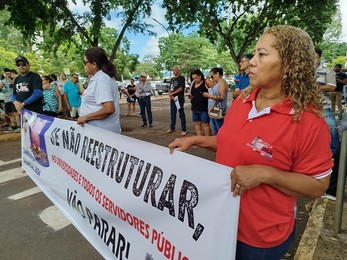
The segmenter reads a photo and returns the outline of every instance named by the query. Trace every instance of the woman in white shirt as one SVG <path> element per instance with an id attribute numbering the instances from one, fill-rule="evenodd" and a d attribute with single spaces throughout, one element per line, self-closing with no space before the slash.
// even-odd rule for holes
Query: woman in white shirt
<path id="1" fill-rule="evenodd" d="M 80 109 L 80 116 L 78 119 L 77 123 L 83 126 L 85 123 L 117 133 L 121 133 L 120 121 L 119 119 L 120 115 L 119 100 L 117 85 L 115 79 L 115 70 L 114 65 L 110 62 L 106 53 L 102 48 L 94 47 L 85 51 L 84 61 L 83 61 L 86 73 L 91 76 L 88 84 L 88 88 L 83 92 L 82 99 L 82 103 Z"/>

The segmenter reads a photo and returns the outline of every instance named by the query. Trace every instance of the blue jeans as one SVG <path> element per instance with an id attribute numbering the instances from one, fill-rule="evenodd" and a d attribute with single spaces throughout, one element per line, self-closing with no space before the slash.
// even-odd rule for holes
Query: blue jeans
<path id="1" fill-rule="evenodd" d="M 215 119 L 211 118 L 212 127 L 215 135 L 217 135 L 218 131 L 222 126 L 224 122 L 224 118 L 222 119 Z"/>
<path id="2" fill-rule="evenodd" d="M 337 152 L 338 149 L 340 144 L 338 130 L 337 132 L 336 126 L 337 128 L 337 123 L 335 117 L 335 116 L 330 108 L 324 108 L 323 110 L 323 114 L 325 121 L 327 124 L 330 130 L 331 141 L 330 144 L 331 151 L 333 155 Z"/>
<path id="3" fill-rule="evenodd" d="M 343 89 L 344 97 L 344 101 L 346 105 L 347 103 L 347 85 L 344 85 Z"/>
<path id="4" fill-rule="evenodd" d="M 210 122 L 210 118 L 207 111 L 192 111 L 192 121 L 195 122 L 207 123 L 208 125 Z"/>
<path id="5" fill-rule="evenodd" d="M 171 100 L 170 103 L 170 114 L 171 118 L 170 129 L 175 130 L 176 122 L 177 108 L 175 102 Z M 182 103 L 181 106 L 182 107 L 178 110 L 181 123 L 181 125 L 182 131 L 186 131 L 186 119 L 184 111 L 184 107 Z"/>
<path id="6" fill-rule="evenodd" d="M 146 124 L 147 124 L 147 120 L 145 111 L 147 111 L 148 118 L 149 124 L 151 124 L 153 123 L 151 107 L 151 101 L 150 96 L 147 96 L 143 97 L 139 97 L 138 101 L 139 103 L 140 109 L 140 113 L 142 117 L 143 123 Z"/>
<path id="7" fill-rule="evenodd" d="M 294 240 L 295 232 L 293 231 L 289 238 L 281 244 L 275 247 L 269 248 L 258 248 L 250 246 L 239 241 L 237 241 L 236 254 L 236 255 L 235 259 L 240 260 L 280 260 L 283 256 L 287 252 L 290 245 Z"/>

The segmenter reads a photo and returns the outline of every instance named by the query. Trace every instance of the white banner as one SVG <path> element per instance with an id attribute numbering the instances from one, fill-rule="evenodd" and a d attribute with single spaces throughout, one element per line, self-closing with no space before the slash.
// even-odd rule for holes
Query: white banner
<path id="1" fill-rule="evenodd" d="M 239 197 L 233 199 L 230 189 L 230 168 L 176 150 L 171 156 L 167 148 L 106 131 L 89 125 L 79 127 L 76 122 L 45 116 L 24 110 L 22 118 L 22 159 L 24 169 L 40 188 L 105 259 L 167 259 L 171 260 L 206 259 L 234 259 L 236 245 L 239 207 Z"/>

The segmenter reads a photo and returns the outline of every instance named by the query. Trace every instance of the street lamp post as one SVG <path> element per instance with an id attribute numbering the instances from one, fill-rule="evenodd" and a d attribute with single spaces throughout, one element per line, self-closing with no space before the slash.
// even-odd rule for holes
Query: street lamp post
<path id="1" fill-rule="evenodd" d="M 152 19 L 164 28 L 168 35 L 169 45 L 170 48 L 172 48 L 171 37 L 170 39 L 170 34 L 167 27 L 165 27 L 161 22 L 160 23 L 157 19 L 153 18 Z M 171 60 L 171 52 L 169 58 L 170 62 Z M 171 69 L 170 71 L 170 79 L 171 77 Z M 165 60 L 165 61 L 166 62 L 168 59 Z M 168 66 L 167 67 L 168 69 Z"/>

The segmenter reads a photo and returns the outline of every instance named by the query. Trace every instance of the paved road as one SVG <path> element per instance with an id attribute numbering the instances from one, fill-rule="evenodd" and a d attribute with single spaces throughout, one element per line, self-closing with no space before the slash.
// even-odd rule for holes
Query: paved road
<path id="1" fill-rule="evenodd" d="M 1 142 L 0 161 L 0 241 L 0 258 L 4 260 L 23 259 L 103 259 L 100 255 L 79 233 L 52 204 L 30 179 L 22 169 L 20 165 L 20 140 Z"/>
<path id="2" fill-rule="evenodd" d="M 0 242 L 0 259 L 99 259 L 103 259 L 100 255 L 58 211 L 40 190 L 36 186 L 20 167 L 20 139 L 12 141 L 1 142 L 0 157 Z M 181 131 L 178 118 L 176 132 L 167 136 L 166 131 L 169 127 L 169 102 L 167 96 L 162 96 L 152 101 L 152 108 L 154 120 L 154 128 L 147 127 L 141 128 L 142 121 L 139 115 L 139 107 L 137 106 L 135 115 L 125 116 L 127 109 L 126 103 L 121 105 L 121 119 L 124 135 L 161 145 L 166 146 L 177 137 L 179 137 Z M 311 200 L 299 200 L 298 209 L 297 239 L 285 259 L 293 259 L 295 251 L 306 225 L 307 217 L 313 203 Z M 198 148 L 192 148 L 189 153 L 212 161 L 215 156 L 213 152 Z M 194 129 L 191 119 L 190 105 L 186 104 L 186 111 L 188 135 L 193 135 Z"/>

